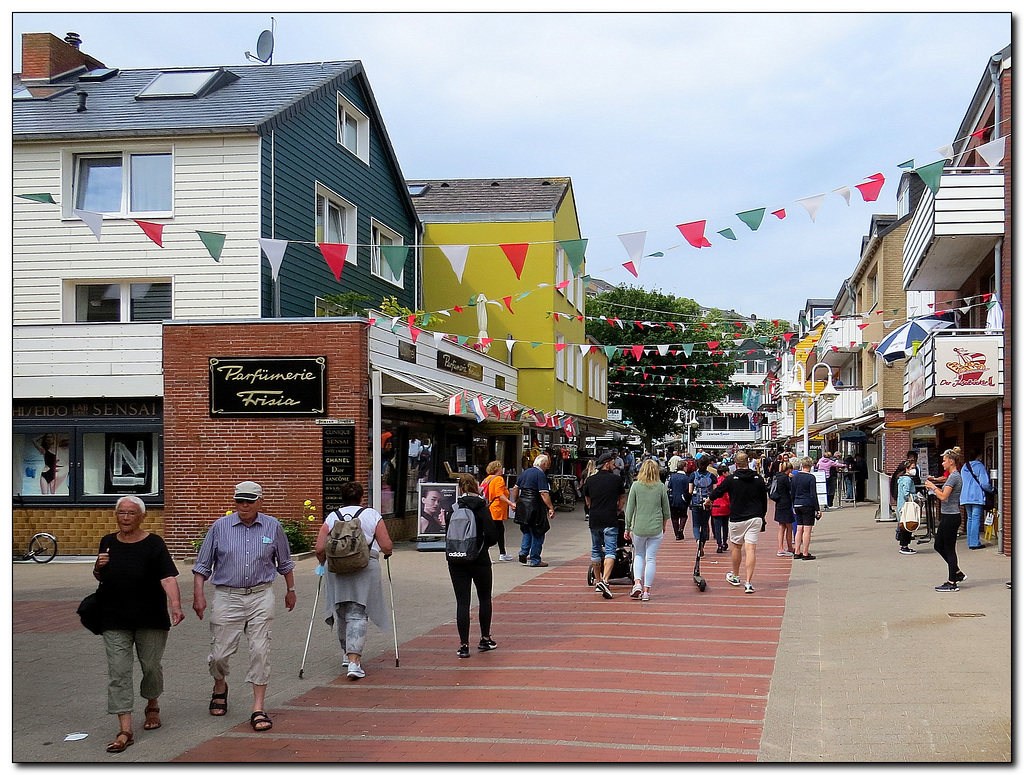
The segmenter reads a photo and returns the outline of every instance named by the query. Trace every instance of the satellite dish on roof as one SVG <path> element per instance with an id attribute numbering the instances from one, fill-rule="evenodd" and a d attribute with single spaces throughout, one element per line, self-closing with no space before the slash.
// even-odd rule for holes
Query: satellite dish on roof
<path id="1" fill-rule="evenodd" d="M 248 51 L 245 52 L 245 56 L 251 60 L 259 61 L 265 64 L 269 62 L 272 64 L 272 58 L 274 46 L 274 34 L 273 29 L 275 25 L 275 19 L 271 16 L 272 25 L 272 29 L 262 31 L 259 36 L 257 43 L 257 51 L 255 56 Z"/>

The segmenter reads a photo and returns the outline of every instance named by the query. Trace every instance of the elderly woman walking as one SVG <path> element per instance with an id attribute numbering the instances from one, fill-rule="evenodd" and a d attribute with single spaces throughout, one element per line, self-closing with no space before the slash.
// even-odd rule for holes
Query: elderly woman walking
<path id="1" fill-rule="evenodd" d="M 121 752 L 134 743 L 131 716 L 133 705 L 133 651 L 137 653 L 142 672 L 140 695 L 148 700 L 143 729 L 152 731 L 162 725 L 158 700 L 163 691 L 162 659 L 169 629 L 184 619 L 176 577 L 178 573 L 162 538 L 141 528 L 147 506 L 136 496 L 125 496 L 116 501 L 115 512 L 118 531 L 102 537 L 93 574 L 100 582 L 98 594 L 101 613 L 101 628 L 108 666 L 108 713 L 118 715 L 119 731 L 106 750 L 111 753 Z M 168 616 L 168 600 L 172 611 Z"/>
<path id="2" fill-rule="evenodd" d="M 627 540 L 632 540 L 634 551 L 633 573 L 634 581 L 631 597 L 649 601 L 656 568 L 656 556 L 671 517 L 671 509 L 666 487 L 661 483 L 659 465 L 652 459 L 648 459 L 641 466 L 636 480 L 629 490 L 625 512 L 626 529 L 624 535 Z"/>

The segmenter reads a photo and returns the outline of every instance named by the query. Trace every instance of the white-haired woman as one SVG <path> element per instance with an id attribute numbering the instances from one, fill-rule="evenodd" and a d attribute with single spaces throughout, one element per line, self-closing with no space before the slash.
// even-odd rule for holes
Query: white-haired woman
<path id="1" fill-rule="evenodd" d="M 132 727 L 134 651 L 138 656 L 142 672 L 140 695 L 147 700 L 143 729 L 149 730 L 161 727 L 158 699 L 163 690 L 162 658 L 169 629 L 184 619 L 176 577 L 178 572 L 161 537 L 141 529 L 146 509 L 144 502 L 135 496 L 125 496 L 116 501 L 115 512 L 118 531 L 102 537 L 93 573 L 100 582 L 99 595 L 102 633 L 108 666 L 108 713 L 118 715 L 119 731 L 106 750 L 111 753 L 121 752 L 134 743 Z"/>
<path id="2" fill-rule="evenodd" d="M 550 459 L 545 453 L 536 457 L 532 466 L 519 475 L 512 491 L 512 501 L 516 504 L 514 521 L 520 525 L 523 536 L 518 559 L 523 564 L 527 564 L 533 567 L 547 567 L 547 563 L 542 561 L 540 557 L 545 535 L 550 527 L 549 520 L 554 518 L 554 508 L 550 496 L 550 487 L 545 473 L 550 465 Z"/>

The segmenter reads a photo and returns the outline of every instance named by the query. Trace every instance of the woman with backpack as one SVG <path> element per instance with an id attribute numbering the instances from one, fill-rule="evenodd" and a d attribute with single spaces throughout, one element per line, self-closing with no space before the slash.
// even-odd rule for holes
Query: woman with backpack
<path id="1" fill-rule="evenodd" d="M 723 553 L 730 552 L 728 541 L 729 537 L 729 520 L 731 508 L 729 495 L 727 493 L 711 503 L 711 514 L 713 521 L 713 530 L 718 546 L 716 553 Z M 714 487 L 718 487 L 730 473 L 729 467 L 723 462 L 717 469 L 717 476 Z"/>
<path id="2" fill-rule="evenodd" d="M 710 511 L 703 506 L 716 482 L 716 477 L 713 469 L 708 470 L 714 460 L 712 456 L 705 454 L 697 460 L 697 469 L 690 478 L 689 485 L 690 502 L 693 519 L 693 531 L 695 539 L 699 542 L 709 540 L 709 531 Z M 719 553 L 721 553 L 722 542 L 719 540 Z"/>
<path id="3" fill-rule="evenodd" d="M 793 534 L 792 527 L 795 520 L 793 509 L 791 482 L 791 475 L 792 467 L 788 460 L 780 463 L 780 471 L 772 477 L 768 492 L 769 497 L 775 504 L 774 521 L 778 523 L 778 532 L 777 557 L 794 557 Z"/>
<path id="4" fill-rule="evenodd" d="M 457 508 L 448 523 L 449 535 L 457 528 L 461 518 L 460 511 L 465 508 L 472 512 L 475 522 L 476 545 L 470 551 L 473 557 L 455 558 L 446 551 L 449 572 L 457 603 L 456 622 L 461 645 L 456 653 L 459 658 L 470 657 L 469 644 L 471 592 L 475 585 L 479 606 L 478 614 L 481 637 L 477 649 L 482 652 L 494 649 L 498 646 L 491 638 L 490 631 L 492 612 L 492 570 L 488 549 L 497 542 L 495 525 L 486 501 L 481 497 L 476 479 L 471 474 L 461 474 L 458 478 L 459 489 L 464 494 L 457 501 Z"/>
<path id="5" fill-rule="evenodd" d="M 687 519 L 687 509 L 689 505 L 689 491 L 690 477 L 681 469 L 682 458 L 676 458 L 669 462 L 670 473 L 667 485 L 669 496 L 672 523 L 675 540 L 679 541 L 685 539 L 685 526 Z"/>
<path id="6" fill-rule="evenodd" d="M 489 463 L 486 469 L 487 477 L 481 484 L 482 492 L 487 501 L 496 532 L 496 538 L 499 551 L 499 560 L 508 562 L 516 559 L 511 555 L 506 553 L 504 525 L 508 518 L 510 509 L 514 511 L 516 507 L 515 503 L 510 500 L 510 492 L 504 478 L 504 469 L 500 461 L 495 460 Z"/>
<path id="7" fill-rule="evenodd" d="M 327 516 L 316 538 L 315 553 L 320 564 L 328 563 L 324 577 L 325 620 L 329 626 L 335 626 L 344 658 L 342 664 L 347 670 L 347 678 L 357 680 L 366 676 L 360 663 L 369 619 L 385 633 L 391 633 L 391 624 L 383 596 L 379 555 L 389 558 L 393 550 L 393 544 L 381 514 L 374 509 L 360 506 L 365 491 L 360 483 L 349 481 L 340 486 L 341 507 Z M 368 564 L 360 569 L 344 573 L 331 572 L 327 546 L 334 527 L 339 521 L 350 522 L 355 521 L 369 550 Z"/>

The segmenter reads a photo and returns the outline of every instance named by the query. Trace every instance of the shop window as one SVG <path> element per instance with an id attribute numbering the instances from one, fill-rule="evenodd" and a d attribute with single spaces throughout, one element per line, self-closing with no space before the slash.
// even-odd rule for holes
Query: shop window
<path id="1" fill-rule="evenodd" d="M 432 481 L 434 439 L 432 433 L 432 426 L 409 423 L 407 427 L 408 431 L 407 458 L 405 502 L 405 515 L 417 513 L 419 506 L 419 483 Z"/>
<path id="2" fill-rule="evenodd" d="M 79 284 L 74 287 L 74 297 L 75 321 L 92 323 L 113 322 L 139 322 L 164 320 L 172 317 L 171 286 L 169 282 L 150 282 L 140 283 L 123 281 L 114 283 L 92 284 Z"/>
<path id="3" fill-rule="evenodd" d="M 136 154 L 124 152 L 115 154 L 81 156 L 75 157 L 74 201 L 76 209 L 105 214 L 124 215 L 163 213 L 169 215 L 172 210 L 172 157 L 170 153 L 144 153 Z"/>
<path id="4" fill-rule="evenodd" d="M 386 517 L 395 515 L 395 499 L 398 486 L 398 469 L 399 461 L 397 456 L 398 430 L 396 423 L 386 420 L 382 423 L 381 444 L 381 467 L 380 471 L 381 489 L 381 503 L 379 509 L 381 515 Z"/>

